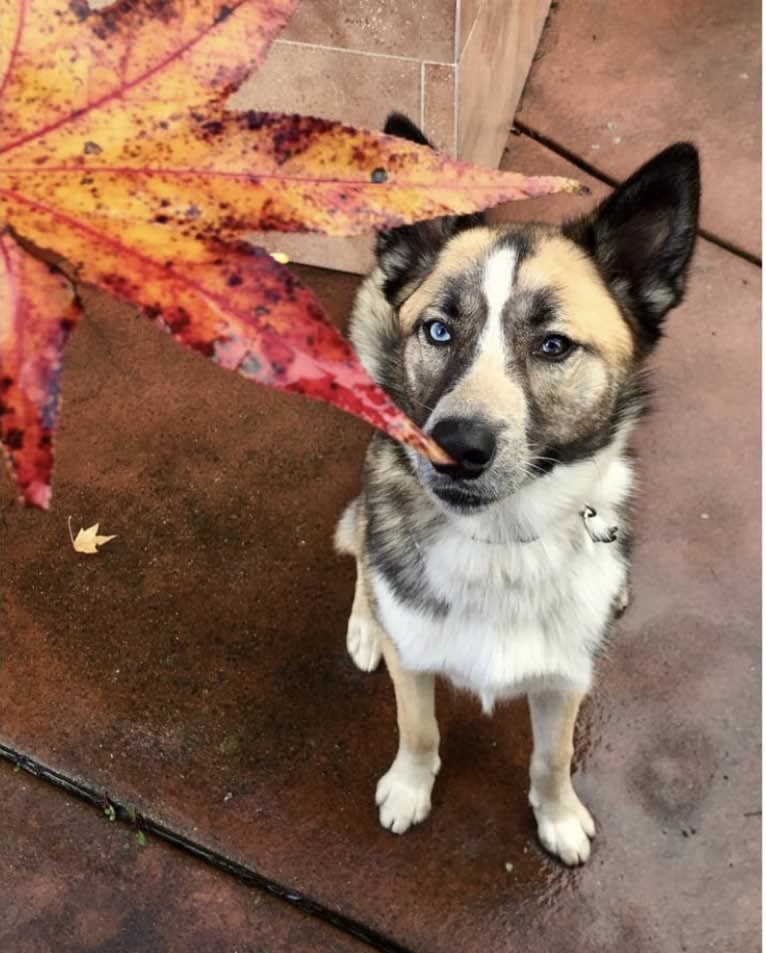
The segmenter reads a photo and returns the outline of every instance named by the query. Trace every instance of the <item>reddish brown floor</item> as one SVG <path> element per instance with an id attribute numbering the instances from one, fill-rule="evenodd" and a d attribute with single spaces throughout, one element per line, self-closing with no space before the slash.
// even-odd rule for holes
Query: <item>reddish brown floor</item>
<path id="1" fill-rule="evenodd" d="M 183 351 L 126 308 L 94 295 L 68 355 L 53 507 L 48 515 L 19 509 L 3 482 L 3 663 L 0 669 L 0 741 L 190 838 L 414 950 L 430 953 L 496 950 L 750 953 L 758 948 L 760 834 L 759 677 L 759 268 L 701 240 L 685 305 L 674 314 L 656 363 L 657 409 L 637 438 L 642 477 L 634 601 L 600 670 L 599 684 L 581 719 L 575 781 L 596 815 L 600 833 L 590 865 L 573 873 L 554 864 L 537 846 L 525 796 L 529 735 L 524 705 L 503 706 L 490 721 L 472 700 L 443 688 L 439 696 L 444 761 L 429 821 L 400 839 L 378 828 L 373 802 L 374 784 L 395 750 L 393 703 L 385 674 L 359 674 L 345 655 L 344 636 L 354 569 L 331 553 L 332 524 L 356 486 L 367 427 L 329 408 L 259 389 Z M 153 893 L 163 895 L 162 924 L 190 917 L 184 878 L 214 881 L 236 916 L 202 951 L 240 949 L 247 926 L 273 930 L 272 949 L 301 949 L 304 915 L 282 904 L 249 912 L 250 893 L 179 852 L 156 846 Z M 8 849 L 35 869 L 58 857 L 58 840 L 43 823 L 22 838 L 23 816 L 35 799 L 23 774 L 1 777 L 9 802 Z M 505 163 L 528 171 L 576 173 L 565 161 L 525 137 L 511 136 Z M 336 321 L 343 322 L 357 280 L 349 276 L 303 270 Z M 119 536 L 97 557 L 78 557 L 69 546 L 66 516 Z M 573 215 L 589 202 L 569 197 L 500 211 L 503 217 Z M 130 889 L 120 889 L 113 916 L 136 917 Z M 725 214 L 748 214 L 750 198 L 731 193 Z M 712 206 L 706 226 L 725 235 L 727 218 Z M 136 933 L 121 949 L 157 952 Z M 547 70 L 545 57 L 535 66 L 531 96 Z M 666 137 L 675 137 L 673 111 L 668 106 Z M 140 856 L 124 876 L 140 880 Z M 103 879 L 118 883 L 119 871 L 106 865 Z M 76 870 L 76 848 L 65 856 Z"/>
<path id="2" fill-rule="evenodd" d="M 625 178 L 636 166 L 673 141 L 688 139 L 699 145 L 702 161 L 703 178 L 702 225 L 714 234 L 757 256 L 761 250 L 761 3 L 757 0 L 563 0 L 554 4 L 519 111 L 518 120 L 615 179 Z"/>
<path id="3" fill-rule="evenodd" d="M 4 835 L 0 840 L 0 881 L 3 885 L 0 909 L 0 948 L 11 953 L 56 953 L 160 951 L 167 953 L 222 951 L 289 950 L 298 953 L 361 953 L 366 948 L 329 926 L 200 863 L 193 862 L 155 838 L 110 821 L 105 814 L 61 793 L 58 789 L 0 762 L 0 798 L 4 811 Z M 8 831 L 7 818 L 14 818 L 13 832 Z"/>

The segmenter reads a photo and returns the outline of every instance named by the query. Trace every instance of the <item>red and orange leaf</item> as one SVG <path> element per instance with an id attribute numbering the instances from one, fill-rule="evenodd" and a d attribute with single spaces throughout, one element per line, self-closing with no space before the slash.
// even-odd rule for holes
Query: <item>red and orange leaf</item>
<path id="1" fill-rule="evenodd" d="M 66 233 L 66 253 L 81 277 L 141 306 L 148 316 L 161 322 L 179 342 L 203 354 L 221 366 L 263 384 L 329 402 L 363 419 L 439 462 L 449 462 L 449 457 L 410 422 L 366 374 L 348 343 L 328 321 L 314 295 L 266 253 L 242 241 L 235 245 L 188 243 L 171 259 L 172 243 L 157 257 L 91 230 L 87 225 L 40 207 L 27 209 L 27 232 L 36 242 L 57 229 Z"/>
<path id="2" fill-rule="evenodd" d="M 5 453 L 23 500 L 38 507 L 47 508 L 50 496 L 50 477 L 53 460 L 52 440 L 57 418 L 63 352 L 68 336 L 80 318 L 80 310 L 71 284 L 58 270 L 31 256 L 17 244 L 7 231 L 0 234 L 0 433 Z"/>
<path id="3" fill-rule="evenodd" d="M 2 118 L 0 153 L 33 142 L 53 152 L 70 137 L 69 128 L 75 120 L 86 123 L 95 112 L 106 118 L 124 115 L 117 131 L 130 137 L 142 134 L 141 124 L 133 125 L 142 110 L 159 123 L 165 115 L 222 102 L 265 57 L 271 43 L 292 13 L 298 0 L 124 0 L 100 10 L 92 10 L 86 0 L 0 0 L 0 111 Z M 51 139 L 64 126 L 63 137 Z"/>
<path id="4" fill-rule="evenodd" d="M 468 167 L 412 143 L 315 119 L 226 110 L 227 97 L 264 54 L 295 5 L 293 0 L 123 0 L 98 13 L 82 0 L 0 0 L 0 228 L 10 224 L 17 234 L 70 260 L 80 277 L 110 289 L 164 320 L 179 341 L 260 382 L 322 398 L 358 415 L 437 460 L 446 458 L 388 400 L 366 375 L 338 334 L 327 325 L 314 298 L 264 255 L 241 244 L 246 232 L 273 229 L 350 235 L 448 213 L 473 211 L 507 200 L 579 188 L 571 180 L 529 177 Z M 3 350 L 36 347 L 39 341 L 25 338 L 14 323 L 30 269 L 16 270 L 14 308 Z M 57 380 L 61 354 L 50 343 L 40 356 L 40 377 Z M 30 445 L 27 440 L 14 458 L 17 470 Z M 37 482 L 45 480 L 43 463 L 37 461 Z M 32 295 L 39 313 L 43 303 Z"/>
<path id="5" fill-rule="evenodd" d="M 179 227 L 184 235 L 220 237 L 254 230 L 317 231 L 332 235 L 350 235 L 404 224 L 418 218 L 477 211 L 491 204 L 581 188 L 575 181 L 552 176 L 538 177 L 469 166 L 415 143 L 314 118 L 251 112 L 240 114 L 180 113 L 150 130 L 150 137 L 133 139 L 122 134 L 117 118 L 102 129 L 105 112 L 126 116 L 115 103 L 45 142 L 29 142 L 7 155 L 1 178 L 5 189 L 40 202 L 49 203 L 102 229 L 139 243 L 164 240 L 164 230 L 152 227 L 159 223 Z M 49 149 L 61 136 L 65 138 L 60 148 Z"/>

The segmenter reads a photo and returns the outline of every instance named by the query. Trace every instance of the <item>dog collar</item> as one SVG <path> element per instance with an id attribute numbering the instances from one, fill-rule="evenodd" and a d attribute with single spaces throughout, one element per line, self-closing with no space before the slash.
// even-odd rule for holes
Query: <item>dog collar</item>
<path id="1" fill-rule="evenodd" d="M 609 525 L 597 512 L 592 506 L 586 504 L 584 508 L 581 512 L 581 515 L 586 531 L 593 542 L 612 543 L 617 539 L 619 528 L 617 525 Z"/>
<path id="2" fill-rule="evenodd" d="M 585 530 L 592 541 L 598 543 L 612 543 L 616 541 L 620 528 L 615 524 L 608 524 L 591 505 L 586 504 L 580 512 Z M 501 541 L 485 539 L 472 535 L 470 540 L 492 545 L 507 545 L 509 540 Z M 539 535 L 529 537 L 516 537 L 511 541 L 518 543 L 530 543 L 540 540 Z"/>

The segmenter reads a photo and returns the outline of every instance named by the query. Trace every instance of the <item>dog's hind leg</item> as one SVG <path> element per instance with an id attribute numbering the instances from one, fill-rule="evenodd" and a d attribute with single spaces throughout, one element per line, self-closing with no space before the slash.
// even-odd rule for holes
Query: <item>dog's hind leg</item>
<path id="1" fill-rule="evenodd" d="M 346 645 L 350 656 L 358 668 L 366 672 L 374 671 L 379 666 L 382 650 L 381 645 L 382 631 L 370 605 L 365 582 L 364 567 L 361 559 L 357 557 L 357 570 L 354 599 L 348 624 Z"/>
<path id="2" fill-rule="evenodd" d="M 529 800 L 536 817 L 540 841 L 546 849 L 569 865 L 584 863 L 590 855 L 590 839 L 595 835 L 595 826 L 591 816 L 574 791 L 571 780 L 571 764 L 575 723 L 582 695 L 555 691 L 542 691 L 528 694 L 533 736 L 533 751 L 531 763 Z"/>
<path id="3" fill-rule="evenodd" d="M 399 748 L 391 768 L 379 781 L 376 792 L 376 801 L 382 826 L 398 834 L 404 833 L 409 827 L 425 819 L 430 812 L 432 787 L 440 766 L 439 748 L 439 731 L 435 716 L 434 675 L 403 670 L 395 646 L 386 635 L 382 633 L 382 646 L 386 664 L 394 686 L 397 708 L 397 720 L 399 732 Z"/>
<path id="4" fill-rule="evenodd" d="M 621 618 L 630 606 L 632 595 L 631 587 L 629 578 L 626 578 L 625 582 L 615 601 L 614 613 L 616 618 Z"/>
<path id="5" fill-rule="evenodd" d="M 349 504 L 338 522 L 335 534 L 335 547 L 338 552 L 354 556 L 356 560 L 356 578 L 354 598 L 348 625 L 346 643 L 349 654 L 354 662 L 362 671 L 371 672 L 378 667 L 381 657 L 381 646 L 380 629 L 371 607 L 366 587 L 363 558 L 364 544 L 363 501 L 361 497 L 357 497 Z"/>
<path id="6" fill-rule="evenodd" d="M 361 532 L 363 528 L 361 521 L 362 511 L 362 496 L 357 496 L 347 505 L 336 526 L 334 537 L 334 544 L 336 552 L 346 555 L 352 555 L 358 558 L 361 551 Z"/>

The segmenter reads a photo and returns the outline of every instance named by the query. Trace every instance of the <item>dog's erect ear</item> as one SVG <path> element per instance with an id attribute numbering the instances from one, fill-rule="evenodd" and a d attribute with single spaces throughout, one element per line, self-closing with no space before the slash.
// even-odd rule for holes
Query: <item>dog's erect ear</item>
<path id="1" fill-rule="evenodd" d="M 695 147 L 687 143 L 678 143 L 666 149 L 639 169 L 587 218 L 566 225 L 563 232 L 584 247 L 596 260 L 604 278 L 633 321 L 640 338 L 647 345 L 654 343 L 660 335 L 662 322 L 669 310 L 679 304 L 683 297 L 686 272 L 693 250 L 698 226 L 700 187 L 699 159 Z"/>
<path id="2" fill-rule="evenodd" d="M 393 112 L 388 116 L 383 130 L 385 134 L 391 135 L 433 148 L 433 147 L 422 131 L 408 117 L 401 113 Z"/>
<path id="3" fill-rule="evenodd" d="M 384 293 L 391 304 L 399 305 L 406 296 L 423 281 L 433 266 L 440 250 L 452 236 L 463 230 L 483 224 L 485 218 L 480 214 L 448 216 L 428 220 L 411 225 L 379 232 L 376 243 L 376 257 L 385 278 Z M 433 148 L 422 131 L 404 115 L 394 112 L 389 115 L 383 131 L 388 134 Z"/>

